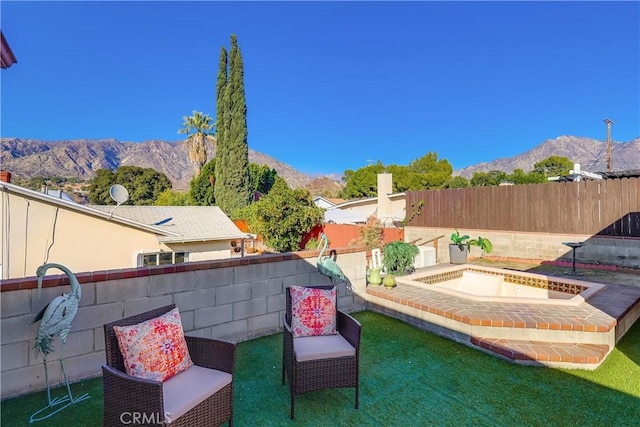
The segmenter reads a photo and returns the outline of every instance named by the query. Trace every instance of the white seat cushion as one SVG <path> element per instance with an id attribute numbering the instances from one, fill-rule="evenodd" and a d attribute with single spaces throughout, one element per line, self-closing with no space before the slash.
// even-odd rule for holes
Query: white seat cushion
<path id="1" fill-rule="evenodd" d="M 297 361 L 305 361 L 321 359 L 342 357 L 355 355 L 356 351 L 354 347 L 345 339 L 340 334 L 332 335 L 293 338 L 294 351 Z"/>
<path id="2" fill-rule="evenodd" d="M 169 423 L 174 421 L 186 413 L 198 404 L 228 384 L 232 382 L 232 374 L 195 365 L 186 370 L 170 378 L 163 383 L 163 400 L 165 412 L 165 421 Z"/>

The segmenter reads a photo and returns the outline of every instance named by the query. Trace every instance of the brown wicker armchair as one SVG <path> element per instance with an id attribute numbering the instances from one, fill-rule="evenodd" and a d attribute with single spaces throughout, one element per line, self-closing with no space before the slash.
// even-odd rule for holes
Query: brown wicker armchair
<path id="1" fill-rule="evenodd" d="M 113 327 L 134 325 L 159 316 L 173 309 L 176 305 L 170 305 L 109 323 L 104 325 L 106 364 L 102 366 L 103 376 L 104 400 L 103 426 L 120 426 L 124 424 L 157 424 L 175 426 L 216 426 L 228 421 L 230 427 L 233 423 L 233 376 L 235 368 L 236 344 L 219 340 L 185 336 L 190 356 L 194 363 L 194 366 L 164 382 L 155 381 L 133 377 L 126 374 L 123 359 Z M 203 373 L 213 375 L 224 376 L 228 379 L 228 374 L 232 375 L 231 383 L 226 384 L 212 394 L 203 393 L 198 385 Z M 193 399 L 200 402 L 174 420 L 168 420 L 164 415 L 171 406 L 176 407 L 176 400 L 183 400 L 179 404 L 184 405 L 186 399 Z M 172 389 L 167 384 L 174 379 L 184 382 L 177 388 Z M 195 397 L 188 395 L 199 391 L 201 395 Z M 191 406 L 193 402 L 185 404 Z"/>
<path id="2" fill-rule="evenodd" d="M 308 340 L 322 339 L 327 337 L 310 337 L 294 338 L 292 331 L 291 313 L 292 313 L 290 288 L 286 288 L 286 310 L 283 326 L 283 361 L 282 384 L 285 385 L 285 375 L 289 384 L 291 399 L 290 416 L 293 421 L 295 414 L 295 396 L 303 393 L 330 388 L 347 387 L 355 387 L 355 408 L 359 409 L 359 354 L 360 348 L 361 326 L 353 317 L 337 309 L 337 330 L 340 335 L 334 336 L 344 342 L 340 346 L 355 349 L 355 354 L 335 356 L 341 353 L 340 349 L 329 356 L 320 353 L 326 353 L 327 349 L 322 341 L 318 346 Z M 324 285 L 308 287 L 323 289 L 329 289 L 333 287 Z M 303 351 L 300 340 L 306 340 Z M 296 349 L 297 341 L 299 344 L 297 352 Z"/>

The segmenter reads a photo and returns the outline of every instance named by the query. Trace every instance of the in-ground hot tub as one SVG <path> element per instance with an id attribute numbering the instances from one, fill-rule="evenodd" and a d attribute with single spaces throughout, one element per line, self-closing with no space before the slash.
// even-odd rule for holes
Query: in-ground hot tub
<path id="1" fill-rule="evenodd" d="M 435 270 L 431 272 L 422 272 L 396 278 L 398 283 L 421 287 L 445 294 L 481 301 L 568 305 L 579 305 L 601 290 L 606 285 L 567 278 L 503 269 L 465 264 Z"/>

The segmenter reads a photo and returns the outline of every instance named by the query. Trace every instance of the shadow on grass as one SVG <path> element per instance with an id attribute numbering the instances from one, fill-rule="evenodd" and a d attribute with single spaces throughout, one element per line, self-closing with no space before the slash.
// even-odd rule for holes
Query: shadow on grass
<path id="1" fill-rule="evenodd" d="M 477 426 L 511 425 L 526 426 L 555 425 L 601 426 L 606 425 L 627 426 L 636 425 L 640 401 L 640 382 L 630 380 L 640 378 L 640 367 L 635 359 L 624 356 L 625 349 L 637 352 L 640 347 L 640 323 L 634 326 L 600 368 L 594 371 L 579 371 L 515 365 L 377 313 L 361 312 L 354 315 L 363 325 L 361 364 L 361 398 L 359 411 L 353 408 L 353 389 L 335 389 L 309 393 L 296 398 L 296 424 L 307 426 L 418 426 L 431 425 L 454 426 L 468 425 Z M 271 426 L 294 425 L 289 419 L 289 394 L 287 385 L 282 385 L 282 334 L 276 334 L 238 344 L 234 422 L 236 426 Z M 32 424 L 47 426 L 97 426 L 102 424 L 102 391 L 100 378 L 73 384 L 74 393 L 90 392 L 91 398 L 44 422 Z M 26 426 L 30 415 L 46 401 L 46 393 L 37 393 L 2 402 L 2 426 Z"/>

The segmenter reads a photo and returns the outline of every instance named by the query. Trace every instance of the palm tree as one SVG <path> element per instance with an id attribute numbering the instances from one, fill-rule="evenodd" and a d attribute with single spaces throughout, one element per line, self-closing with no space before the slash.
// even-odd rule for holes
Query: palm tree
<path id="1" fill-rule="evenodd" d="M 210 133 L 214 125 L 210 116 L 197 111 L 193 111 L 193 116 L 183 116 L 183 128 L 179 129 L 177 133 L 189 135 L 184 143 L 187 147 L 190 161 L 194 164 L 197 176 L 199 175 L 203 165 L 207 162 L 206 144 L 207 140 L 216 141 Z"/>

